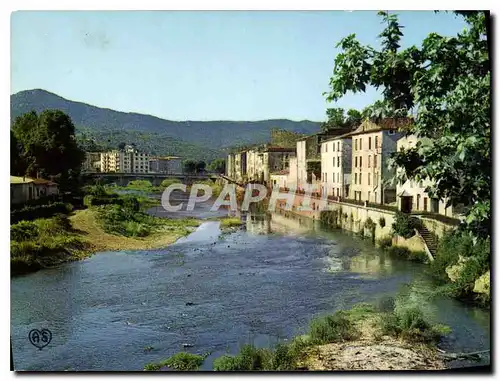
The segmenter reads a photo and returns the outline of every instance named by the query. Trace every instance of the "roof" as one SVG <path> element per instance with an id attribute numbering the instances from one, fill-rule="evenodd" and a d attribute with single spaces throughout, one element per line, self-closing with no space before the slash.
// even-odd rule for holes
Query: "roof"
<path id="1" fill-rule="evenodd" d="M 275 147 L 267 147 L 262 151 L 267 152 L 295 152 L 296 150 L 296 148 L 289 148 L 279 147 L 273 146 Z"/>
<path id="2" fill-rule="evenodd" d="M 364 120 L 358 128 L 352 132 L 341 136 L 341 137 L 345 137 L 354 136 L 367 133 L 372 133 L 387 130 L 397 130 L 401 131 L 404 127 L 408 126 L 413 123 L 413 118 L 385 118 L 380 120 L 375 123 L 367 119 Z"/>
<path id="3" fill-rule="evenodd" d="M 57 185 L 56 183 L 49 180 L 41 179 L 33 179 L 33 183 L 36 185 L 49 185 L 47 186 L 53 185 Z"/>
<path id="4" fill-rule="evenodd" d="M 34 180 L 28 177 L 10 176 L 10 183 L 13 184 L 23 184 L 32 183 L 33 181 Z"/>

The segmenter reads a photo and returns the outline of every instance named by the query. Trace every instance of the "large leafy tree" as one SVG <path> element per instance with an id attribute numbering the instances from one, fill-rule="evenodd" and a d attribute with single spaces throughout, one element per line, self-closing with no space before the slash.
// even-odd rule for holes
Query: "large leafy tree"
<path id="1" fill-rule="evenodd" d="M 16 118 L 12 130 L 21 147 L 23 158 L 26 164 L 25 174 L 34 177 L 51 177 L 55 179 L 63 190 L 69 189 L 71 184 L 75 182 L 80 172 L 82 162 L 84 158 L 84 153 L 79 147 L 75 138 L 75 128 L 69 116 L 58 110 L 46 110 L 38 115 L 34 111 Z"/>
<path id="2" fill-rule="evenodd" d="M 349 127 L 353 128 L 360 124 L 362 120 L 362 113 L 354 109 L 348 109 L 347 114 L 343 108 L 327 108 L 327 121 L 323 123 L 321 127 L 322 131 L 331 131 L 331 130 Z"/>
<path id="3" fill-rule="evenodd" d="M 414 179 L 418 181 L 425 178 L 433 179 L 433 185 L 428 188 L 430 196 L 448 200 L 448 205 L 465 205 L 465 228 L 475 236 L 489 236 L 491 231 L 491 139 L 490 131 L 491 123 L 490 104 L 491 78 L 487 26 L 489 22 L 489 13 L 476 11 L 454 12 L 465 19 L 468 27 L 452 38 L 432 33 L 420 45 L 402 49 L 399 43 L 404 33 L 396 15 L 380 11 L 384 28 L 379 36 L 382 44 L 379 50 L 367 45 L 362 45 L 353 34 L 341 40 L 338 46 L 343 51 L 336 57 L 333 75 L 330 80 L 330 92 L 326 93 L 328 101 L 336 101 L 348 93 L 364 92 L 369 85 L 380 90 L 383 97 L 367 109 L 367 116 L 376 119 L 385 117 L 414 116 L 414 124 L 409 128 L 409 132 L 425 139 L 414 148 L 395 153 L 391 164 L 399 167 L 398 180 Z"/>

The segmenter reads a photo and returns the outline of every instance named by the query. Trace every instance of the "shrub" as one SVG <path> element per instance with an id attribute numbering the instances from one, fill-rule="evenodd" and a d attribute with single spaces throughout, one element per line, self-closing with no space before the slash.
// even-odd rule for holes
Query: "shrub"
<path id="1" fill-rule="evenodd" d="M 385 228 L 386 222 L 384 217 L 380 217 L 379 220 L 379 225 L 383 228 L 384 226 Z"/>
<path id="2" fill-rule="evenodd" d="M 56 214 L 67 214 L 72 211 L 73 208 L 71 204 L 59 202 L 45 205 L 28 206 L 21 208 L 23 209 L 11 211 L 11 224 L 16 223 L 22 220 L 33 220 L 39 218 L 48 218 L 53 216 Z"/>
<path id="3" fill-rule="evenodd" d="M 378 244 L 381 249 L 386 249 L 391 247 L 392 245 L 392 237 L 388 236 L 381 238 L 378 240 Z"/>
<path id="4" fill-rule="evenodd" d="M 24 241 L 31 240 L 35 238 L 39 235 L 38 226 L 34 222 L 30 221 L 22 221 L 18 223 L 13 225 L 12 224 L 10 229 L 11 235 L 11 240 L 16 241 Z"/>
<path id="5" fill-rule="evenodd" d="M 203 364 L 205 357 L 200 355 L 192 354 L 184 352 L 179 352 L 169 358 L 164 363 L 170 368 L 182 371 L 191 371 L 198 370 L 201 365 Z"/>
<path id="6" fill-rule="evenodd" d="M 311 321 L 309 334 L 312 342 L 316 344 L 320 344 L 343 341 L 352 339 L 358 335 L 352 323 L 340 313 L 335 313 L 337 314 L 316 318 Z"/>
<path id="7" fill-rule="evenodd" d="M 443 334 L 449 332 L 449 328 L 440 325 L 434 326 L 426 320 L 424 314 L 417 306 L 411 305 L 402 305 L 400 300 L 396 307 L 394 312 L 382 314 L 380 318 L 381 333 L 400 338 L 406 341 L 411 342 L 435 343 L 439 341 Z"/>
<path id="8" fill-rule="evenodd" d="M 461 297 L 467 297 L 472 295 L 475 280 L 490 269 L 490 239 L 479 239 L 475 244 L 472 237 L 459 231 L 446 233 L 439 241 L 434 261 L 431 262 L 430 269 L 431 274 L 437 279 L 447 283 L 451 281 L 446 273 L 446 269 L 451 266 L 459 264 L 461 259 L 461 267 L 459 275 L 452 287 L 446 289 L 452 296 Z"/>
<path id="9" fill-rule="evenodd" d="M 272 350 L 261 348 L 257 348 L 253 345 L 244 345 L 236 356 L 231 356 L 225 355 L 214 360 L 214 370 L 219 371 L 249 371 L 270 370 L 272 362 Z"/>
<path id="10" fill-rule="evenodd" d="M 415 235 L 415 228 L 417 228 L 417 223 L 418 219 L 412 218 L 408 215 L 400 212 L 396 212 L 395 221 L 392 225 L 392 229 L 394 233 L 403 238 L 408 239 Z"/>
<path id="11" fill-rule="evenodd" d="M 176 178 L 171 178 L 173 179 L 168 178 L 168 179 L 163 180 L 160 186 L 162 188 L 166 188 L 171 185 L 173 184 L 182 183 L 182 181 Z"/>

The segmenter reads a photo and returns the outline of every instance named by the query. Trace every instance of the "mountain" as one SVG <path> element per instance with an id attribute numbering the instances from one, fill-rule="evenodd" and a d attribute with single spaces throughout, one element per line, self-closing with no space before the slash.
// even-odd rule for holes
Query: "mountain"
<path id="1" fill-rule="evenodd" d="M 19 92 L 11 96 L 11 121 L 16 117 L 32 110 L 40 112 L 46 109 L 58 109 L 68 114 L 72 119 L 78 131 L 94 136 L 96 139 L 114 144 L 116 140 L 114 136 L 118 135 L 120 139 L 126 139 L 125 143 L 130 143 L 139 136 L 143 137 L 146 143 L 135 142 L 139 148 L 146 146 L 157 154 L 172 154 L 197 159 L 205 155 L 207 159 L 223 155 L 227 148 L 233 146 L 263 143 L 269 141 L 271 128 L 277 128 L 305 134 L 309 134 L 319 131 L 321 123 L 309 121 L 293 121 L 286 119 L 280 119 L 256 121 L 171 121 L 149 115 L 116 111 L 66 99 L 42 89 L 33 89 Z"/>

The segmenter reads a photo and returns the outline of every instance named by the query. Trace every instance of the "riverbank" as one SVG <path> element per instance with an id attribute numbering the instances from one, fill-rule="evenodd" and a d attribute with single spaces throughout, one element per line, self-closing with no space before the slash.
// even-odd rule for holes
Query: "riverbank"
<path id="1" fill-rule="evenodd" d="M 161 227 L 153 233 L 145 237 L 128 237 L 106 233 L 100 226 L 97 220 L 97 210 L 94 209 L 78 210 L 69 218 L 74 229 L 78 231 L 82 238 L 92 246 L 91 253 L 102 251 L 131 250 L 141 250 L 152 249 L 167 246 L 193 231 L 201 222 L 193 219 L 189 219 L 189 224 L 183 220 L 164 220 Z"/>
<path id="2" fill-rule="evenodd" d="M 87 209 L 74 211 L 69 217 L 57 217 L 22 222 L 11 227 L 11 240 L 11 276 L 26 274 L 35 272 L 41 269 L 54 267 L 64 263 L 84 259 L 97 252 L 125 250 L 145 250 L 166 247 L 193 231 L 202 222 L 194 219 L 167 219 L 155 217 L 150 217 L 156 220 L 157 225 L 151 233 L 143 237 L 129 237 L 106 232 L 98 218 L 99 208 L 91 207 Z"/>
<path id="3" fill-rule="evenodd" d="M 448 327 L 430 324 L 419 309 L 405 301 L 390 312 L 384 312 L 369 304 L 356 304 L 352 309 L 339 311 L 332 315 L 321 316 L 312 320 L 307 334 L 296 337 L 289 342 L 282 342 L 271 348 L 258 348 L 253 345 L 244 345 L 236 356 L 224 355 L 213 360 L 213 371 L 291 371 L 296 370 L 319 371 L 334 371 L 357 370 L 371 371 L 380 370 L 441 370 L 447 368 L 442 354 L 436 348 L 438 341 L 449 331 Z M 143 370 L 198 370 L 203 363 L 206 356 L 180 352 L 165 360 L 155 363 L 146 364 Z"/>

